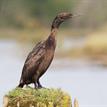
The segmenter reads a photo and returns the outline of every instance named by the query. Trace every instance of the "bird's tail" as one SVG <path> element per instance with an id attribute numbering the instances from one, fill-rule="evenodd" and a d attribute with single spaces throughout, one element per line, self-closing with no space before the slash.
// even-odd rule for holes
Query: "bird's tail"
<path id="1" fill-rule="evenodd" d="M 22 80 L 20 80 L 20 82 L 18 86 L 18 87 L 23 88 L 24 84 Z"/>
<path id="2" fill-rule="evenodd" d="M 21 82 L 18 86 L 18 87 L 23 88 L 24 84 L 22 83 Z"/>

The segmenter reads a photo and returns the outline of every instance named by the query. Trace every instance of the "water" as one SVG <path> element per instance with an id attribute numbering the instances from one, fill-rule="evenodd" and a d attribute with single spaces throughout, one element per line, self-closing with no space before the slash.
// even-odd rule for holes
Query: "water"
<path id="1" fill-rule="evenodd" d="M 107 68 L 105 67 L 99 66 L 91 62 L 89 62 L 85 60 L 70 61 L 66 59 L 60 60 L 54 60 L 51 66 L 46 73 L 41 79 L 41 82 L 43 86 L 47 87 L 60 88 L 65 91 L 69 93 L 74 100 L 75 96 L 78 100 L 80 105 L 80 107 L 107 107 Z M 18 85 L 19 80 L 24 61 L 25 60 L 18 56 L 22 50 L 21 51 L 17 43 L 13 41 L 8 41 L 4 40 L 0 41 L 0 69 L 1 67 L 0 74 L 1 74 L 0 77 L 0 107 L 2 107 L 2 103 L 3 95 L 4 95 L 10 90 L 14 88 Z"/>

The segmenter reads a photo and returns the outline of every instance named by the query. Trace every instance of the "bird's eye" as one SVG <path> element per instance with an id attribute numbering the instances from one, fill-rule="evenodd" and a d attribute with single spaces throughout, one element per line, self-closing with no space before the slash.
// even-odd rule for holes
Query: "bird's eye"
<path id="1" fill-rule="evenodd" d="M 61 20 L 63 20 L 63 17 L 60 17 Z"/>

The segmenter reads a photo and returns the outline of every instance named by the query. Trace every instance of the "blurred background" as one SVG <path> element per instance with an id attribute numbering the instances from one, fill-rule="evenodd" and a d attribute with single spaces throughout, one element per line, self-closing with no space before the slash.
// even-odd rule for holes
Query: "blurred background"
<path id="1" fill-rule="evenodd" d="M 79 101 L 80 107 L 107 107 L 107 101 L 106 103 L 107 95 L 107 83 L 106 85 L 107 77 L 107 11 L 107 0 L 53 0 L 55 1 L 49 0 L 0 0 L 0 60 L 1 67 L 0 74 L 1 72 L 0 78 L 0 82 L 1 86 L 0 91 L 0 106 L 2 107 L 2 99 L 3 95 L 11 89 L 17 86 L 20 78 L 22 68 L 25 60 L 28 54 L 32 49 L 38 41 L 45 40 L 48 36 L 50 32 L 50 27 L 53 20 L 56 15 L 61 12 L 65 11 L 70 12 L 75 15 L 80 14 L 82 15 L 74 18 L 66 22 L 61 26 L 58 32 L 57 39 L 57 47 L 54 59 L 47 73 L 41 79 L 42 83 L 47 87 L 61 88 L 71 94 L 72 98 L 76 97 Z"/>

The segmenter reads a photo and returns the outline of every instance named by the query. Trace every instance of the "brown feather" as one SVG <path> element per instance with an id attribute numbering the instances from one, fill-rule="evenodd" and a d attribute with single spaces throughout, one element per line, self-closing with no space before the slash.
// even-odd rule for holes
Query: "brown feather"
<path id="1" fill-rule="evenodd" d="M 39 79 L 46 71 L 50 65 L 53 59 L 56 46 L 56 38 L 55 40 L 56 36 L 57 30 L 59 26 L 62 22 L 68 18 L 70 18 L 71 14 L 67 13 L 65 14 L 64 12 L 63 14 L 59 14 L 54 20 L 52 24 L 51 32 L 49 37 L 45 40 L 47 41 L 41 42 L 39 42 L 33 49 L 29 54 L 26 60 L 23 68 L 21 77 L 19 85 L 19 87 L 23 87 L 26 84 L 34 83 L 35 85 L 35 87 L 37 87 L 36 84 L 38 84 L 38 87 L 41 87 L 41 85 L 39 81 Z"/>

